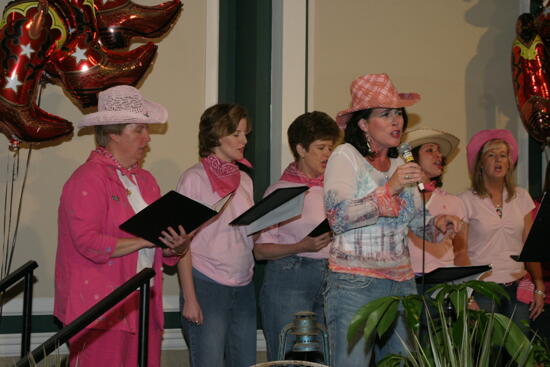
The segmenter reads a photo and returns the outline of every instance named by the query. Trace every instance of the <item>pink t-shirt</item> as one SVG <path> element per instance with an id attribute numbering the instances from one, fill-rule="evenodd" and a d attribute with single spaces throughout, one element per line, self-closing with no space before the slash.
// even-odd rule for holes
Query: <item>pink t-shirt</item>
<path id="1" fill-rule="evenodd" d="M 434 243 L 426 241 L 424 246 L 425 250 L 425 257 L 424 272 L 429 272 L 440 267 L 450 267 L 454 266 L 454 252 L 451 238 L 447 238 L 439 243 Z M 454 195 L 450 194 L 439 188 L 437 188 L 432 194 L 426 205 L 430 214 L 434 216 L 445 214 L 454 215 L 461 219 L 464 218 L 465 212 L 464 205 L 461 199 Z M 422 273 L 422 238 L 416 237 L 415 243 L 410 237 L 415 235 L 409 231 L 408 242 L 412 266 L 415 273 Z"/>
<path id="2" fill-rule="evenodd" d="M 251 178 L 245 173 L 241 171 L 241 181 L 231 200 L 219 215 L 216 220 L 206 225 L 198 231 L 191 244 L 191 249 L 193 268 L 215 281 L 221 284 L 229 286 L 243 286 L 249 284 L 253 277 L 254 259 L 252 251 L 253 245 L 252 237 L 247 235 L 242 227 L 228 225 L 231 221 L 255 204 L 253 198 L 253 187 Z M 222 198 L 213 192 L 206 173 L 201 163 L 197 163 L 183 173 L 177 185 L 178 192 L 211 207 Z"/>
<path id="3" fill-rule="evenodd" d="M 468 235 L 468 252 L 472 265 L 478 265 L 491 264 L 493 269 L 483 280 L 501 283 L 506 283 L 520 279 L 525 273 L 523 262 L 517 262 L 509 256 L 514 255 L 519 255 L 523 247 L 523 240 L 524 220 L 534 207 L 534 203 L 528 192 L 522 188 L 516 187 L 516 195 L 510 202 L 504 201 L 501 219 L 497 213 L 490 198 L 481 198 L 468 190 L 459 195 L 464 203 L 466 214 L 463 220 L 469 224 Z M 508 194 L 505 189 L 504 195 L 505 199 Z"/>
<path id="4" fill-rule="evenodd" d="M 319 186 L 314 186 L 309 188 L 305 194 L 303 210 L 301 215 L 275 226 L 263 232 L 258 238 L 257 243 L 292 244 L 299 242 L 304 238 L 318 225 L 326 218 L 325 215 L 323 197 L 323 187 Z M 267 189 L 264 196 L 269 194 L 279 188 L 302 186 L 302 184 L 279 180 Z M 329 250 L 330 246 L 327 246 L 318 252 L 310 252 L 297 254 L 301 256 L 316 259 L 324 259 L 328 258 Z"/>

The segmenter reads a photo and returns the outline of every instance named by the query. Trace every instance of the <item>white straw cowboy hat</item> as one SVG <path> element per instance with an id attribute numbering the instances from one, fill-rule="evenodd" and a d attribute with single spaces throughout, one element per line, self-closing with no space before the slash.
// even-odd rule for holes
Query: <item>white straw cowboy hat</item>
<path id="1" fill-rule="evenodd" d="M 404 137 L 404 141 L 410 144 L 412 149 L 427 143 L 433 143 L 438 144 L 441 154 L 445 157 L 449 157 L 455 150 L 458 146 L 460 141 L 456 136 L 439 130 L 428 128 L 421 128 L 413 130 L 407 132 Z"/>
<path id="2" fill-rule="evenodd" d="M 143 124 L 164 123 L 168 120 L 168 113 L 165 107 L 155 102 L 144 99 L 139 90 L 132 86 L 126 85 L 119 85 L 99 92 L 98 97 L 98 112 L 87 114 L 79 124 L 79 128 L 88 126 L 133 123 Z"/>
<path id="3" fill-rule="evenodd" d="M 381 74 L 368 74 L 355 79 L 350 86 L 350 91 L 352 98 L 351 107 L 339 112 L 336 117 L 336 121 L 339 127 L 344 130 L 353 113 L 357 111 L 364 110 L 371 108 L 398 108 L 410 106 L 414 104 L 420 100 L 420 95 L 416 93 L 399 93 L 389 78 L 387 74 L 383 73 Z"/>

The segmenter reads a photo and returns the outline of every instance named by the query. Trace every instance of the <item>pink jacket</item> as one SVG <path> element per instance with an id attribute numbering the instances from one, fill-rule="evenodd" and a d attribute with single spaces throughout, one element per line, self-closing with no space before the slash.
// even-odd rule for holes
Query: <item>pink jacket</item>
<path id="1" fill-rule="evenodd" d="M 127 199 L 127 191 L 117 176 L 115 162 L 99 153 L 93 151 L 85 164 L 77 169 L 63 187 L 58 214 L 58 245 L 56 258 L 54 315 L 64 324 L 71 322 L 123 283 L 136 274 L 138 253 L 134 252 L 121 257 L 111 258 L 118 238 L 134 237 L 117 227 L 135 213 Z M 139 301 L 138 294 L 135 292 L 88 327 L 133 332 L 138 330 Z M 150 311 L 152 323 L 149 327 L 163 328 L 162 288 L 162 266 L 163 260 L 172 265 L 177 262 L 177 258 L 163 258 L 160 247 L 155 253 L 154 268 L 156 273 L 151 293 Z M 133 172 L 144 199 L 148 204 L 160 197 L 160 190 L 153 176 L 148 172 L 140 168 L 134 168 Z"/>

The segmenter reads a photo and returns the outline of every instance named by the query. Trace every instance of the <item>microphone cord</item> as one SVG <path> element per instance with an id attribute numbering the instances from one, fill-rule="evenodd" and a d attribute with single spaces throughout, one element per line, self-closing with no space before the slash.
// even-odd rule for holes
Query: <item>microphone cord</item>
<path id="1" fill-rule="evenodd" d="M 422 284 L 421 282 L 423 293 L 425 292 L 424 286 L 425 288 L 425 252 L 426 230 L 426 202 L 425 191 L 420 191 L 420 192 L 422 199 L 423 221 L 422 242 Z"/>

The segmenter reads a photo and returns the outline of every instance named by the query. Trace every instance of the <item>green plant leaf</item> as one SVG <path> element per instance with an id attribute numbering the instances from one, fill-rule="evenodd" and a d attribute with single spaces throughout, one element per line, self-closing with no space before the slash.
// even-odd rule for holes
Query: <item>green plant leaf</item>
<path id="1" fill-rule="evenodd" d="M 388 296 L 390 297 L 383 297 L 370 302 L 360 308 L 353 317 L 348 328 L 347 338 L 349 342 L 353 341 L 360 330 L 364 330 L 368 321 L 372 327 L 372 330 L 375 330 L 380 318 L 388 307 L 397 297 Z M 364 336 L 370 338 L 371 334 Z"/>
<path id="2" fill-rule="evenodd" d="M 382 337 L 394 323 L 398 315 L 398 311 L 399 301 L 397 300 L 390 304 L 380 319 L 377 328 L 378 337 Z"/>
<path id="3" fill-rule="evenodd" d="M 404 308 L 405 320 L 406 324 L 411 330 L 415 334 L 419 333 L 420 325 L 420 319 L 424 304 L 426 298 L 425 296 L 411 295 L 403 298 L 402 303 Z"/>

